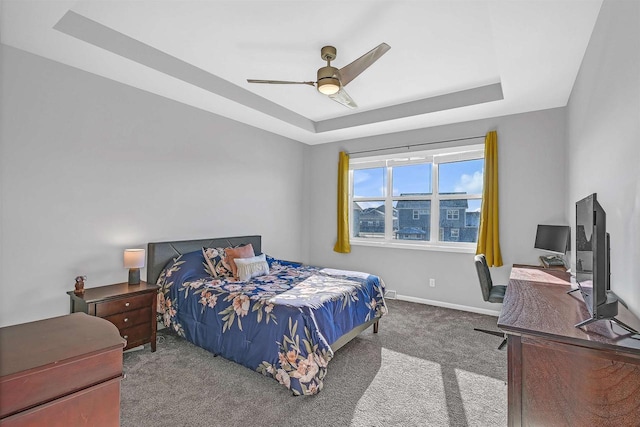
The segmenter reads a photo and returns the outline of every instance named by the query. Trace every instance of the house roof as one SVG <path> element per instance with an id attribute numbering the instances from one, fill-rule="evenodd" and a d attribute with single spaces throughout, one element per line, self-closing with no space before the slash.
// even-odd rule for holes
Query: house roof
<path id="1" fill-rule="evenodd" d="M 427 200 L 401 200 L 397 202 L 396 209 L 429 209 L 431 205 L 431 202 Z"/>
<path id="2" fill-rule="evenodd" d="M 396 233 L 401 234 L 424 234 L 427 232 L 424 230 L 419 228 L 413 227 L 406 227 L 396 231 Z"/>

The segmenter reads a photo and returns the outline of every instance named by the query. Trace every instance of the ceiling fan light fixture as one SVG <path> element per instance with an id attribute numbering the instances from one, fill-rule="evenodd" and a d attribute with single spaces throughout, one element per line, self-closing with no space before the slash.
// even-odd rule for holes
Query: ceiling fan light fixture
<path id="1" fill-rule="evenodd" d="M 327 95 L 332 95 L 336 93 L 340 90 L 339 70 L 336 67 L 326 66 L 319 69 L 317 73 L 317 88 L 320 93 Z"/>
<path id="2" fill-rule="evenodd" d="M 343 88 L 381 57 L 385 53 L 391 48 L 385 43 L 381 43 L 380 45 L 340 69 L 331 66 L 331 62 L 336 58 L 337 51 L 335 47 L 331 46 L 324 46 L 321 50 L 321 58 L 327 62 L 327 65 L 317 70 L 317 81 L 297 81 L 267 80 L 247 79 L 247 83 L 277 84 L 286 85 L 297 85 L 302 84 L 316 87 L 321 94 L 326 95 L 331 99 L 351 109 L 357 108 L 357 104 L 354 101 Z"/>
<path id="3" fill-rule="evenodd" d="M 332 95 L 338 92 L 340 88 L 339 80 L 335 78 L 324 78 L 326 79 L 319 80 L 317 84 L 318 86 L 318 91 L 323 94 L 328 95 Z"/>

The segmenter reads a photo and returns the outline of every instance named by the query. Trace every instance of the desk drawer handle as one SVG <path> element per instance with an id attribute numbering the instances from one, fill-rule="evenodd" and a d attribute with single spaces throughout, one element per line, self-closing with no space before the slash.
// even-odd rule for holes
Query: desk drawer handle
<path id="1" fill-rule="evenodd" d="M 128 335 L 124 335 L 123 337 L 125 340 L 128 339 Z"/>
<path id="2" fill-rule="evenodd" d="M 125 323 L 128 322 L 129 319 L 128 318 L 124 318 L 124 321 Z"/>
<path id="3" fill-rule="evenodd" d="M 125 307 L 129 307 L 130 306 L 130 302 L 126 302 L 125 305 Z"/>

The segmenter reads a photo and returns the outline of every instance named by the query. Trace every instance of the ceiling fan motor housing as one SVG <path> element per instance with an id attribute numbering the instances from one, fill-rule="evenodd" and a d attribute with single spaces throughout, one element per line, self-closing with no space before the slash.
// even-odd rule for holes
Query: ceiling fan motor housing
<path id="1" fill-rule="evenodd" d="M 324 46 L 321 50 L 321 58 L 326 61 L 332 61 L 336 58 L 337 52 L 336 48 L 333 46 Z"/>
<path id="2" fill-rule="evenodd" d="M 318 91 L 324 94 L 329 95 L 334 94 L 339 91 L 340 87 L 339 75 L 339 71 L 337 68 L 330 66 L 326 66 L 321 68 L 317 72 L 317 87 Z"/>

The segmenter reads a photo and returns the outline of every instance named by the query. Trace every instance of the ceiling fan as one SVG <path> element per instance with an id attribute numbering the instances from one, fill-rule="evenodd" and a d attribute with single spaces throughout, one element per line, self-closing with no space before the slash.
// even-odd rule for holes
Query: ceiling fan
<path id="1" fill-rule="evenodd" d="M 273 80 L 266 80 L 246 79 L 250 83 L 277 84 L 303 84 L 316 87 L 319 92 L 326 95 L 333 100 L 351 109 L 357 108 L 357 104 L 347 93 L 343 88 L 376 61 L 391 48 L 386 42 L 381 44 L 344 67 L 340 69 L 331 66 L 331 62 L 336 58 L 336 48 L 332 46 L 324 46 L 321 50 L 321 58 L 327 62 L 327 65 L 317 70 L 317 81 L 306 81 L 302 82 Z"/>

